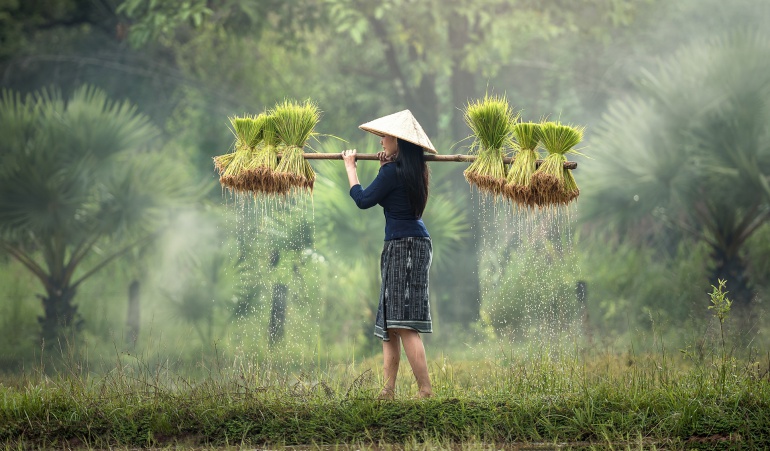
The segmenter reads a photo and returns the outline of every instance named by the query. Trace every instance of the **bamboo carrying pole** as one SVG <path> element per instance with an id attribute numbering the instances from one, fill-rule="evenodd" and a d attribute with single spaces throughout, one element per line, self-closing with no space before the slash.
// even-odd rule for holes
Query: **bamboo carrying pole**
<path id="1" fill-rule="evenodd" d="M 425 154 L 425 160 L 429 162 L 472 162 L 476 160 L 477 156 L 460 154 L 452 155 L 439 155 Z M 338 153 L 304 153 L 303 157 L 308 160 L 342 160 L 342 155 Z M 356 154 L 356 160 L 370 160 L 379 161 L 377 154 Z M 564 163 L 564 169 L 577 169 L 577 162 L 568 161 Z M 507 157 L 503 160 L 505 164 L 510 164 L 513 158 Z M 543 160 L 537 160 L 535 165 L 539 167 Z M 282 156 L 279 153 L 278 158 Z"/>

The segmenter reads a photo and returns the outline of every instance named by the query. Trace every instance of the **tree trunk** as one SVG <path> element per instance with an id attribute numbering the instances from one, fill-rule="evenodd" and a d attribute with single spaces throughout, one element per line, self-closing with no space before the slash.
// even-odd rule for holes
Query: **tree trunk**
<path id="1" fill-rule="evenodd" d="M 417 100 L 413 103 L 416 115 L 419 121 L 427 135 L 436 138 L 438 131 L 438 97 L 436 91 L 435 74 L 431 73 L 425 73 L 422 77 L 419 85 L 416 90 Z M 408 98 L 407 102 L 412 103 Z"/>
<path id="2" fill-rule="evenodd" d="M 438 305 L 441 309 L 443 324 L 459 323 L 466 327 L 479 320 L 481 304 L 481 291 L 479 277 L 478 264 L 470 271 L 466 262 L 478 259 L 476 244 L 469 241 L 463 243 L 453 259 L 442 272 L 431 270 L 431 284 L 430 289 L 431 295 L 435 295 L 436 302 L 431 304 L 432 312 L 434 307 Z"/>
<path id="3" fill-rule="evenodd" d="M 50 343 L 56 343 L 59 339 L 64 339 L 69 332 L 77 332 L 82 325 L 83 321 L 77 312 L 77 306 L 73 305 L 73 300 L 76 293 L 76 289 L 71 287 L 66 287 L 48 291 L 45 296 L 40 296 L 44 310 L 44 315 L 37 318 L 41 327 L 41 337 L 46 341 Z"/>
<path id="4" fill-rule="evenodd" d="M 452 111 L 451 128 L 451 137 L 453 141 L 458 141 L 468 136 L 470 132 L 465 122 L 463 111 L 468 101 L 475 96 L 475 82 L 473 74 L 456 67 L 453 71 L 450 82 L 453 107 Z"/>
<path id="5" fill-rule="evenodd" d="M 576 282 L 576 295 L 578 303 L 578 308 L 582 310 L 582 322 L 583 332 L 588 348 L 593 348 L 593 335 L 587 302 L 587 285 L 586 281 L 581 280 Z"/>
<path id="6" fill-rule="evenodd" d="M 127 324 L 126 344 L 133 349 L 137 341 L 140 328 L 140 282 L 137 280 L 133 280 L 128 287 L 128 301 Z"/>
<path id="7" fill-rule="evenodd" d="M 475 75 L 462 68 L 462 62 L 466 55 L 466 47 L 469 42 L 470 33 L 468 19 L 461 15 L 454 13 L 449 17 L 448 26 L 452 62 L 450 79 L 451 115 L 449 138 L 454 142 L 461 140 L 470 134 L 462 112 L 468 100 L 475 96 Z M 450 321 L 459 322 L 466 326 L 480 319 L 481 301 L 481 284 L 479 278 L 478 265 L 475 271 L 466 271 L 463 264 L 453 264 L 450 277 L 454 280 L 463 280 L 451 297 L 467 300 L 459 303 L 448 303 L 447 307 L 452 310 L 447 316 L 451 316 Z M 468 258 L 477 259 L 477 250 L 474 243 L 464 245 L 456 261 L 461 262 Z"/>
<path id="8" fill-rule="evenodd" d="M 268 328 L 268 346 L 272 347 L 283 339 L 284 332 L 284 328 L 286 308 L 286 300 L 288 292 L 288 287 L 284 284 L 279 283 L 273 286 L 272 300 Z M 270 266 L 275 269 L 280 262 L 280 252 L 277 248 L 271 252 L 270 259 Z"/>
<path id="9" fill-rule="evenodd" d="M 469 40 L 468 22 L 466 18 L 454 13 L 449 20 L 449 40 L 452 51 L 452 72 L 450 78 L 451 101 L 453 105 L 451 123 L 450 137 L 454 142 L 464 138 L 469 134 L 461 111 L 469 99 L 475 96 L 475 78 L 474 74 L 462 68 L 462 61 L 466 54 L 465 48 Z"/>
<path id="10" fill-rule="evenodd" d="M 269 324 L 268 327 L 268 343 L 271 348 L 273 346 L 282 340 L 284 333 L 284 329 L 286 309 L 286 300 L 288 292 L 288 287 L 284 284 L 276 284 L 273 288 L 272 301 Z"/>

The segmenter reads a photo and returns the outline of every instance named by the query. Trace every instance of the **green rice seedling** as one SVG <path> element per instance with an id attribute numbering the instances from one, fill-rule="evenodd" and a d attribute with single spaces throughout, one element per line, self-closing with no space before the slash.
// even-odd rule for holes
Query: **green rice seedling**
<path id="1" fill-rule="evenodd" d="M 303 157 L 303 150 L 309 140 L 314 134 L 314 129 L 320 118 L 320 111 L 315 103 L 309 100 L 302 103 L 286 100 L 276 106 L 272 111 L 277 136 L 283 144 L 282 157 L 274 173 L 278 191 L 284 192 L 293 189 L 305 189 L 312 191 L 315 179 L 315 173 L 310 165 Z"/>
<path id="2" fill-rule="evenodd" d="M 231 117 L 230 120 L 232 126 L 232 130 L 236 138 L 234 147 L 235 151 L 231 157 L 227 157 L 223 156 L 215 158 L 215 167 L 217 164 L 217 158 L 220 158 L 220 164 L 229 159 L 229 163 L 223 169 L 220 176 L 220 183 L 229 189 L 240 192 L 250 190 L 250 187 L 243 175 L 244 170 L 249 162 L 253 157 L 254 150 L 252 145 L 259 140 L 261 126 L 261 122 L 254 117 L 248 115 L 241 117 Z"/>
<path id="3" fill-rule="evenodd" d="M 558 122 L 543 122 L 540 128 L 541 142 L 549 153 L 539 168 L 532 174 L 531 185 L 537 206 L 541 206 L 560 204 L 566 205 L 577 198 L 579 194 L 579 190 L 570 170 L 564 168 L 564 164 L 567 160 L 565 154 L 575 152 L 574 147 L 582 140 L 584 128 L 562 124 Z"/>
<path id="4" fill-rule="evenodd" d="M 220 176 L 221 176 L 224 171 L 227 167 L 232 161 L 235 156 L 235 151 L 230 153 L 221 155 L 213 157 L 215 168 Z"/>
<path id="5" fill-rule="evenodd" d="M 540 138 L 540 123 L 525 122 L 527 123 L 516 123 L 513 129 L 513 134 L 518 144 L 518 151 L 514 160 L 512 163 L 507 176 L 507 182 L 504 188 L 504 195 L 512 201 L 521 206 L 531 207 L 535 205 L 535 199 L 530 184 L 532 175 L 536 169 L 536 161 L 540 156 L 537 150 Z"/>
<path id="6" fill-rule="evenodd" d="M 478 187 L 480 191 L 486 192 L 495 196 L 502 194 L 506 179 L 506 168 L 503 162 L 505 149 L 513 147 L 512 132 L 518 118 L 518 114 L 514 113 L 504 96 L 494 96 L 486 95 L 483 99 L 468 104 L 465 113 L 465 120 L 473 133 L 474 140 L 471 146 L 471 152 L 477 152 L 477 158 L 463 173 L 468 182 Z"/>
<path id="7" fill-rule="evenodd" d="M 287 194 L 291 188 L 280 183 L 280 179 L 276 173 L 278 166 L 278 155 L 283 146 L 277 133 L 275 119 L 271 114 L 266 117 L 263 129 L 263 146 L 256 157 L 257 163 L 263 166 L 263 171 L 261 176 L 263 181 L 263 193 L 270 194 Z"/>

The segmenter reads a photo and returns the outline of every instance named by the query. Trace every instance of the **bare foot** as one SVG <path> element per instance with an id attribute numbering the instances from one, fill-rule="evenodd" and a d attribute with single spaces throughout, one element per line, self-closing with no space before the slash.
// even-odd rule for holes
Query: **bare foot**
<path id="1" fill-rule="evenodd" d="M 424 399 L 431 398 L 434 396 L 433 395 L 432 391 L 428 390 L 420 390 L 417 395 L 417 399 Z"/>
<path id="2" fill-rule="evenodd" d="M 395 399 L 395 393 L 394 389 L 386 387 L 382 389 L 382 390 L 376 399 L 379 400 L 386 400 L 390 401 Z"/>

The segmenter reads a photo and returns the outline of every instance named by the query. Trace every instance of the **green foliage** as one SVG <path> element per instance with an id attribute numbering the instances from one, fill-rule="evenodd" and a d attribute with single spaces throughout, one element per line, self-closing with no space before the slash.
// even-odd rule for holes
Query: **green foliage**
<path id="1" fill-rule="evenodd" d="M 226 29 L 238 33 L 251 32 L 256 34 L 274 24 L 286 40 L 287 45 L 297 45 L 295 33 L 304 26 L 313 24 L 316 20 L 316 5 L 311 1 L 289 2 L 278 0 L 268 0 L 257 2 L 245 0 L 227 2 L 217 5 L 201 0 L 167 0 L 163 1 L 151 0 L 124 0 L 115 11 L 135 21 L 130 28 L 129 41 L 138 48 L 159 41 L 170 46 L 181 36 L 186 36 L 191 33 L 217 34 Z"/>
<path id="2" fill-rule="evenodd" d="M 729 278 L 733 284 L 733 296 L 741 305 L 750 305 L 752 297 L 741 252 L 748 238 L 770 218 L 770 198 L 764 168 L 770 167 L 769 92 L 766 87 L 770 81 L 770 40 L 758 34 L 743 33 L 700 41 L 680 50 L 674 57 L 661 61 L 658 70 L 645 72 L 638 85 L 644 94 L 614 104 L 607 113 L 594 140 L 596 159 L 587 169 L 588 190 L 595 193 L 583 209 L 584 217 L 602 223 L 615 222 L 622 225 L 621 231 L 633 234 L 633 224 L 657 223 L 708 243 L 713 249 L 714 279 Z"/>
<path id="3" fill-rule="evenodd" d="M 207 6 L 207 2 L 201 0 L 177 2 L 150 0 L 126 0 L 117 8 L 116 12 L 132 19 L 139 19 L 132 25 L 129 40 L 134 46 L 139 47 L 147 43 L 156 41 L 160 38 L 167 40 L 172 38 L 177 29 L 183 25 L 188 24 L 195 28 L 199 28 L 206 17 L 211 15 L 213 11 Z"/>
<path id="4" fill-rule="evenodd" d="M 352 72 L 359 72 L 360 61 L 365 58 L 366 66 L 384 68 L 388 77 L 380 77 L 380 71 L 366 75 L 365 87 L 378 82 L 381 92 L 394 92 L 402 104 L 415 104 L 413 110 L 431 136 L 438 131 L 455 139 L 462 138 L 462 117 L 457 109 L 469 99 L 482 95 L 486 86 L 506 86 L 510 97 L 516 99 L 517 104 L 545 106 L 555 101 L 546 97 L 562 90 L 546 85 L 550 81 L 561 84 L 571 84 L 581 76 L 573 49 L 578 42 L 609 40 L 616 29 L 634 22 L 650 5 L 634 1 L 590 0 L 550 3 L 528 1 L 512 3 L 506 0 L 482 0 L 447 2 L 436 0 L 414 2 L 391 0 L 373 3 L 365 0 L 324 0 L 324 10 L 336 35 L 343 34 L 353 43 L 346 46 L 345 53 L 355 51 L 355 57 L 346 62 Z M 563 68 L 574 63 L 575 72 Z M 551 65 L 552 60 L 564 63 Z M 554 111 L 553 105 L 544 112 Z"/>
<path id="5" fill-rule="evenodd" d="M 588 292 L 588 309 L 593 326 L 605 337 L 620 337 L 634 330 L 650 331 L 653 326 L 651 318 L 656 322 L 658 331 L 665 334 L 673 341 L 680 342 L 689 329 L 699 330 L 699 316 L 693 316 L 692 312 L 702 311 L 703 287 L 708 286 L 708 267 L 704 262 L 708 256 L 708 246 L 703 243 L 682 242 L 673 252 L 673 258 L 662 259 L 654 248 L 637 246 L 630 242 L 613 240 L 610 234 L 601 234 L 596 236 L 585 236 L 580 239 L 576 251 L 579 258 L 581 278 L 586 281 Z"/>

